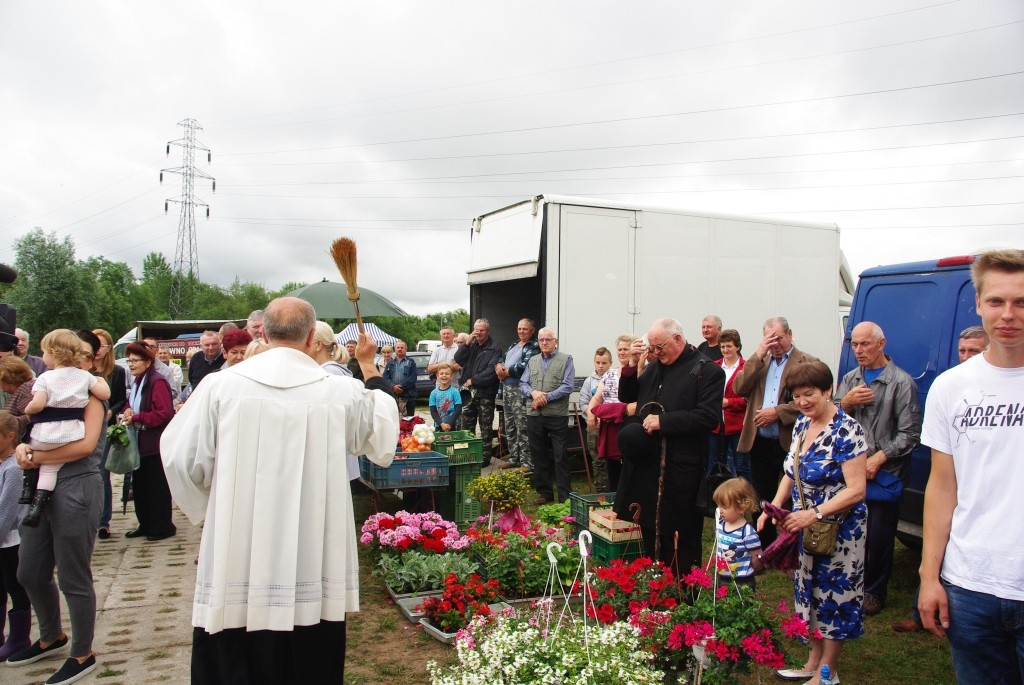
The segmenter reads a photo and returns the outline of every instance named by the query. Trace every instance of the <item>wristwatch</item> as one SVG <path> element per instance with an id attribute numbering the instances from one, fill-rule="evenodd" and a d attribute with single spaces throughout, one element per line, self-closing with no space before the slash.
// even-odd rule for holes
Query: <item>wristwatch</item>
<path id="1" fill-rule="evenodd" d="M 818 521 L 822 520 L 823 516 L 819 509 L 817 505 L 816 505 L 812 507 Z"/>

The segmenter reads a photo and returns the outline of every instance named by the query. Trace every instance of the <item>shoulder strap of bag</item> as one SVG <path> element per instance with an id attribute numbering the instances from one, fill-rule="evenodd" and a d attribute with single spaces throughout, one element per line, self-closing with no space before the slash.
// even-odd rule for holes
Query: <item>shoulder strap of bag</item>
<path id="1" fill-rule="evenodd" d="M 808 430 L 806 429 L 798 435 L 797 442 L 795 446 L 794 476 L 797 486 L 801 506 L 804 510 L 808 509 L 804 494 L 802 483 L 799 472 L 800 462 L 804 438 Z"/>
<path id="2" fill-rule="evenodd" d="M 799 473 L 799 466 L 803 442 L 805 436 L 809 429 L 809 423 L 807 428 L 798 437 L 798 441 L 796 447 L 794 469 L 794 475 L 798 490 L 801 506 L 804 510 L 808 509 L 804 496 L 802 484 Z M 845 518 L 848 512 L 844 512 L 831 515 L 829 518 L 841 523 Z"/>

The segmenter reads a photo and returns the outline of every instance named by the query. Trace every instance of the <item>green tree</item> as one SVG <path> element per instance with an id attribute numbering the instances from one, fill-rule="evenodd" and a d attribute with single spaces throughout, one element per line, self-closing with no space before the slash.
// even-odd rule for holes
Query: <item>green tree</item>
<path id="1" fill-rule="evenodd" d="M 136 320 L 146 318 L 148 313 L 144 304 L 139 301 L 139 286 L 131 269 L 124 262 L 112 262 L 102 257 L 92 257 L 81 263 L 81 267 L 90 275 L 95 284 L 95 295 L 91 312 L 91 327 L 102 328 L 111 333 L 115 340 L 134 325 Z"/>
<path id="2" fill-rule="evenodd" d="M 139 320 L 169 320 L 169 305 L 170 291 L 173 273 L 171 266 L 164 255 L 159 252 L 151 252 L 144 258 L 142 273 L 142 280 L 138 289 L 141 311 L 138 315 Z"/>
<path id="3" fill-rule="evenodd" d="M 15 240 L 15 264 L 20 276 L 7 294 L 10 302 L 16 306 L 18 326 L 30 332 L 34 351 L 39 339 L 48 331 L 58 328 L 82 329 L 90 326 L 96 291 L 95 283 L 89 271 L 76 263 L 74 256 L 74 243 L 68 235 L 59 241 L 54 232 L 46 233 L 39 227 Z"/>
<path id="4" fill-rule="evenodd" d="M 228 294 L 232 300 L 234 310 L 240 313 L 244 312 L 241 316 L 247 316 L 251 312 L 258 309 L 264 309 L 271 299 L 263 286 L 259 284 L 250 282 L 242 283 L 236 278 L 228 290 Z"/>

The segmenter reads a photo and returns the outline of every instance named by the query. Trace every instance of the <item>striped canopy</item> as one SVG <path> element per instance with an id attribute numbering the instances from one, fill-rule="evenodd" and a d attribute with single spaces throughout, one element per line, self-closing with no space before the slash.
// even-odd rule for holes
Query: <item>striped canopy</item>
<path id="1" fill-rule="evenodd" d="M 364 322 L 365 331 L 370 334 L 379 347 L 386 345 L 394 345 L 398 339 L 382 330 L 375 324 L 368 322 Z M 351 323 L 344 329 L 335 335 L 336 342 L 344 345 L 346 341 L 358 339 L 358 327 L 356 323 Z"/>

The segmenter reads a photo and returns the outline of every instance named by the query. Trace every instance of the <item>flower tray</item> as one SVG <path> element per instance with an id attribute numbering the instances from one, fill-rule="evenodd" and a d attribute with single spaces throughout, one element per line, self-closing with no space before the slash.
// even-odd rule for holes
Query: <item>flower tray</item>
<path id="1" fill-rule="evenodd" d="M 404 616 L 413 624 L 418 623 L 425 615 L 422 606 L 423 601 L 428 597 L 433 596 L 438 596 L 442 593 L 423 593 L 403 596 L 394 601 Z"/>
<path id="2" fill-rule="evenodd" d="M 632 522 L 619 519 L 612 509 L 595 509 L 590 511 L 589 520 L 589 529 L 593 534 L 610 542 L 620 542 L 641 539 L 641 532 L 639 526 Z"/>
<path id="3" fill-rule="evenodd" d="M 574 517 L 580 530 L 589 530 L 589 512 L 593 509 L 598 507 L 603 508 L 610 506 L 614 499 L 615 495 L 614 491 L 609 493 L 584 494 L 576 493 L 570 493 L 570 513 Z"/>
<path id="4" fill-rule="evenodd" d="M 428 618 L 419 618 L 419 622 L 427 633 L 444 644 L 453 645 L 458 632 L 446 632 L 432 625 Z M 510 605 L 504 602 L 497 602 L 489 605 L 493 613 L 497 612 L 510 607 Z"/>
<path id="5" fill-rule="evenodd" d="M 435 432 L 435 441 L 432 447 L 437 451 L 444 454 L 448 457 L 450 466 L 457 466 L 467 464 L 482 464 L 482 439 L 478 438 L 471 431 L 453 431 L 449 432 Z"/>
<path id="6" fill-rule="evenodd" d="M 391 466 L 386 468 L 378 466 L 364 456 L 359 456 L 360 476 L 377 490 L 435 487 L 446 487 L 449 482 L 449 466 L 447 457 L 437 452 L 419 452 L 401 453 L 396 454 Z"/>

